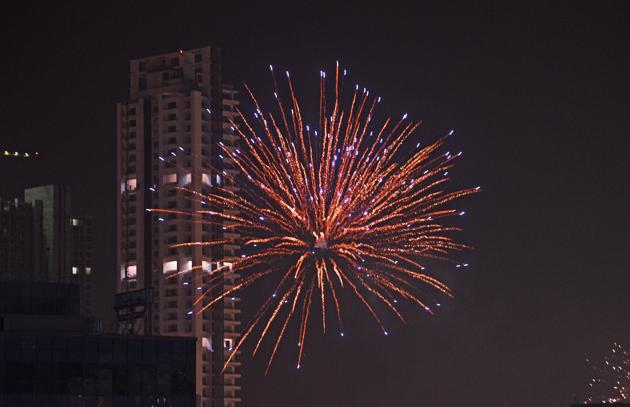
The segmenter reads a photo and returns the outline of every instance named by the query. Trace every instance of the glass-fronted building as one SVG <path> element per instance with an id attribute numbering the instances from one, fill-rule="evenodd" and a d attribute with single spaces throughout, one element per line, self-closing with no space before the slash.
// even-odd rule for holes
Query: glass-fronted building
<path id="1" fill-rule="evenodd" d="M 195 338 L 177 337 L 148 337 L 142 336 L 42 334 L 0 332 L 0 407 L 66 406 L 71 407 L 156 407 L 160 406 L 179 407 L 196 407 L 195 387 Z"/>

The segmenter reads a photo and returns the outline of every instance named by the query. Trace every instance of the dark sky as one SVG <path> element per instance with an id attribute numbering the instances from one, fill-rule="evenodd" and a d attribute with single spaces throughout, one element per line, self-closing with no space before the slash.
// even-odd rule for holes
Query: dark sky
<path id="1" fill-rule="evenodd" d="M 452 128 L 456 130 L 447 145 L 465 153 L 454 175 L 462 184 L 483 186 L 483 193 L 465 201 L 464 238 L 476 248 L 465 256 L 471 267 L 465 273 L 445 267 L 444 273 L 456 295 L 435 318 L 411 311 L 406 325 L 388 319 L 390 337 L 383 337 L 376 325 L 357 307 L 348 307 L 346 338 L 312 332 L 302 370 L 295 371 L 295 349 L 286 345 L 269 375 L 264 377 L 264 358 L 243 358 L 245 407 L 345 406 L 566 406 L 584 387 L 586 372 L 585 356 L 603 352 L 613 340 L 630 345 L 630 279 L 629 256 L 630 162 L 630 4 L 623 2 L 578 2 L 513 9 L 499 3 L 464 7 L 407 6 L 384 1 L 373 7 L 295 2 L 257 6 L 240 2 L 153 3 L 142 6 L 128 2 L 90 9 L 26 5 L 20 10 L 5 10 L 2 27 L 3 46 L 0 148 L 38 150 L 44 157 L 38 161 L 1 161 L 0 194 L 7 196 L 26 186 L 50 182 L 70 184 L 77 199 L 77 208 L 97 216 L 97 270 L 102 280 L 102 300 L 110 298 L 115 272 L 113 256 L 115 103 L 127 97 L 127 59 L 206 45 L 223 47 L 225 79 L 239 85 L 243 80 L 265 91 L 269 86 L 268 63 L 290 69 L 302 87 L 317 86 L 318 71 L 340 59 L 349 69 L 353 78 L 384 96 L 383 108 L 395 115 L 405 112 L 425 122 L 419 134 L 429 139 Z M 249 311 L 255 304 L 256 292 L 244 300 Z"/>

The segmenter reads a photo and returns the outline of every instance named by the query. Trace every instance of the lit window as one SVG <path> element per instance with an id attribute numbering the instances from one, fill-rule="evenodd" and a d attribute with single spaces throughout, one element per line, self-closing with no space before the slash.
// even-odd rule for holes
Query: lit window
<path id="1" fill-rule="evenodd" d="M 85 271 L 86 275 L 90 275 L 92 271 L 92 268 L 90 267 L 85 267 Z"/>
<path id="2" fill-rule="evenodd" d="M 192 182 L 191 179 L 191 173 L 186 173 L 188 174 L 183 175 L 180 180 L 180 185 L 182 185 L 182 186 L 190 184 Z"/>
<path id="3" fill-rule="evenodd" d="M 165 174 L 163 177 L 163 182 L 164 184 L 173 183 L 177 182 L 177 175 L 176 173 L 172 173 L 170 174 Z"/>
<path id="4" fill-rule="evenodd" d="M 228 338 L 224 340 L 224 348 L 230 350 L 232 350 L 233 346 L 233 340 Z"/>
<path id="5" fill-rule="evenodd" d="M 202 269 L 205 271 L 210 272 L 211 270 L 211 262 L 204 260 L 202 262 Z"/>
<path id="6" fill-rule="evenodd" d="M 203 183 L 209 186 L 213 186 L 212 185 L 211 179 L 209 174 L 203 173 L 202 174 L 202 183 Z"/>
<path id="7" fill-rule="evenodd" d="M 173 260 L 171 261 L 164 261 L 163 266 L 163 273 L 168 273 L 173 271 L 177 271 L 178 265 L 177 260 Z"/>
<path id="8" fill-rule="evenodd" d="M 232 273 L 233 271 L 233 263 L 228 262 L 224 262 L 223 265 L 228 267 L 229 273 Z"/>
<path id="9" fill-rule="evenodd" d="M 126 183 L 127 189 L 129 191 L 135 191 L 137 188 L 137 179 L 135 178 L 131 179 L 128 179 Z"/>
<path id="10" fill-rule="evenodd" d="M 79 226 L 80 222 L 79 219 L 73 218 L 72 217 L 71 223 L 72 221 L 72 226 Z"/>
<path id="11" fill-rule="evenodd" d="M 216 177 L 216 183 L 217 185 L 221 185 L 221 176 L 217 174 Z"/>
<path id="12" fill-rule="evenodd" d="M 184 267 L 182 271 L 188 271 L 192 270 L 192 262 L 193 261 L 189 260 L 184 263 Z"/>
<path id="13" fill-rule="evenodd" d="M 206 337 L 202 337 L 202 347 L 209 351 L 213 351 L 211 344 L 211 341 Z"/>
<path id="14" fill-rule="evenodd" d="M 137 266 L 135 265 L 131 265 L 127 267 L 127 278 L 130 279 L 135 279 L 137 276 Z"/>
<path id="15" fill-rule="evenodd" d="M 73 275 L 77 275 L 78 273 L 78 267 L 74 266 L 72 268 L 72 273 Z"/>

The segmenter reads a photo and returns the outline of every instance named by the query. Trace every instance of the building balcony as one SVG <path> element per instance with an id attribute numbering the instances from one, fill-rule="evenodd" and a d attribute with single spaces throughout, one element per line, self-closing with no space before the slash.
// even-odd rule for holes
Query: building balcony
<path id="1" fill-rule="evenodd" d="M 239 373 L 224 373 L 224 376 L 226 380 L 234 380 L 241 379 L 242 375 Z M 231 363 L 230 364 L 231 366 Z"/>
<path id="2" fill-rule="evenodd" d="M 238 398 L 224 397 L 224 407 L 233 407 L 237 405 L 237 403 L 239 403 L 243 400 L 240 398 Z"/>

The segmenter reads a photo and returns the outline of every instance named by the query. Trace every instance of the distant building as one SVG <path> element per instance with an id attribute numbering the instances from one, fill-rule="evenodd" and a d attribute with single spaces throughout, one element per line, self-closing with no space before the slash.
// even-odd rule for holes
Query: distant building
<path id="1" fill-rule="evenodd" d="M 47 281 L 46 260 L 43 237 L 42 208 L 41 203 L 29 204 L 20 199 L 4 200 L 0 198 L 0 280 L 8 280 L 23 279 L 33 281 Z"/>
<path id="2" fill-rule="evenodd" d="M 70 191 L 67 187 L 56 185 L 45 185 L 24 190 L 24 199 L 16 198 L 9 200 L 0 200 L 0 281 L 37 281 L 77 283 L 81 290 L 81 315 L 93 317 L 92 288 L 93 261 L 92 256 L 93 234 L 91 218 L 72 216 Z"/>
<path id="3" fill-rule="evenodd" d="M 82 314 L 91 316 L 94 315 L 93 292 L 94 288 L 93 283 L 93 221 L 91 217 L 71 217 L 69 222 L 70 228 L 70 246 L 72 251 L 70 255 L 70 274 L 65 280 L 79 285 L 81 292 L 81 306 Z"/>
<path id="4" fill-rule="evenodd" d="M 70 262 L 70 254 L 71 252 L 69 230 L 70 214 L 71 205 L 70 196 L 70 192 L 67 187 L 56 185 L 47 185 L 25 189 L 24 194 L 24 199 L 25 203 L 30 204 L 41 203 L 43 212 L 42 217 L 44 244 L 46 252 L 48 281 L 62 282 L 66 280 L 71 273 Z"/>
<path id="5" fill-rule="evenodd" d="M 86 407 L 153 406 L 196 407 L 195 382 L 195 338 L 100 335 L 94 333 L 90 324 L 80 316 L 79 287 L 73 284 L 18 282 L 0 282 L 0 407 L 37 407 L 41 406 Z"/>
<path id="6" fill-rule="evenodd" d="M 199 210 L 204 203 L 177 187 L 187 188 L 203 193 L 210 193 L 216 186 L 237 190 L 235 166 L 221 156 L 219 143 L 234 143 L 236 137 L 227 121 L 228 117 L 235 114 L 236 92 L 222 83 L 220 51 L 212 46 L 130 60 L 130 86 L 129 99 L 117 105 L 117 264 L 117 291 L 116 308 L 119 319 L 119 332 L 197 337 L 197 394 L 201 396 L 202 407 L 233 407 L 240 403 L 240 363 L 236 357 L 221 375 L 224 362 L 231 353 L 240 335 L 239 298 L 230 297 L 201 313 L 197 311 L 208 302 L 204 298 L 193 308 L 193 303 L 203 291 L 212 271 L 226 265 L 229 271 L 216 291 L 230 287 L 238 277 L 230 268 L 230 258 L 238 255 L 237 234 L 226 225 L 194 223 L 174 211 Z M 195 246 L 172 248 L 173 243 L 204 241 L 222 238 L 231 241 L 221 246 Z M 146 211 L 152 208 L 173 209 L 172 213 L 163 214 Z"/>
<path id="7" fill-rule="evenodd" d="M 616 403 L 586 403 L 572 404 L 571 407 L 630 407 L 630 403 L 622 402 L 618 402 Z"/>

